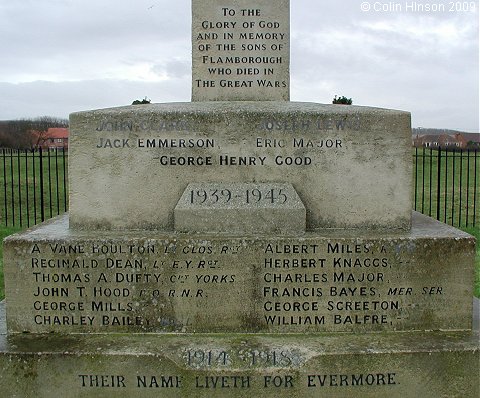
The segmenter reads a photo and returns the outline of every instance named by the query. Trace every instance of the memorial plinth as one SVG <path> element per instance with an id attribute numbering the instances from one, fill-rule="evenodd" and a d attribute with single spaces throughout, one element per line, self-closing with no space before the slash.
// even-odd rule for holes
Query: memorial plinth
<path id="1" fill-rule="evenodd" d="M 338 397 L 449 397 L 478 398 L 480 382 L 479 326 L 473 323 L 472 311 L 478 313 L 478 301 L 473 301 L 475 241 L 470 235 L 411 211 L 411 129 L 409 112 L 367 107 L 289 102 L 289 2 L 285 0 L 192 0 L 192 103 L 153 104 L 80 112 L 71 115 L 69 155 L 70 215 L 64 215 L 4 240 L 4 271 L 6 290 L 6 325 L 0 304 L 0 389 L 2 396 L 15 397 Z"/>
<path id="2" fill-rule="evenodd" d="M 410 113 L 378 108 L 307 103 L 251 101 L 247 102 L 219 102 L 156 104 L 80 112 L 71 115 L 69 161 L 70 199 L 70 227 L 77 229 L 146 229 L 173 230 L 174 208 L 189 183 L 232 183 L 267 182 L 292 184 L 306 208 L 306 224 L 308 229 L 328 228 L 409 229 L 411 214 L 411 140 Z"/>
<path id="3" fill-rule="evenodd" d="M 407 332 L 384 334 L 341 334 L 289 336 L 271 336 L 259 334 L 207 335 L 100 335 L 28 335 L 0 336 L 0 382 L 3 396 L 50 398 L 55 397 L 168 397 L 279 397 L 292 398 L 317 397 L 356 398 L 360 397 L 429 398 L 448 397 L 475 398 L 479 396 L 478 375 L 480 371 L 478 356 L 478 336 L 471 333 Z"/>
<path id="4" fill-rule="evenodd" d="M 473 237 L 415 212 L 413 227 L 408 233 L 341 231 L 308 232 L 300 236 L 244 235 L 240 237 L 214 233 L 109 232 L 107 237 L 101 232 L 69 231 L 66 216 L 24 234 L 11 236 L 5 240 L 5 261 L 12 265 L 6 269 L 8 330 L 15 333 L 77 333 L 170 332 L 237 333 L 376 332 L 424 330 L 471 330 L 473 271 L 471 267 L 475 249 Z"/>

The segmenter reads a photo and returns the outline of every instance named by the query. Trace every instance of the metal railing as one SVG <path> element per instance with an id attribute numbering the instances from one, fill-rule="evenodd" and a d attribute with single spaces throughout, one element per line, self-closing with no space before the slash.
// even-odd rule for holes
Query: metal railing
<path id="1" fill-rule="evenodd" d="M 35 150 L 0 149 L 0 178 L 3 184 L 3 194 L 0 201 L 1 211 L 1 223 L 6 226 L 29 227 L 68 210 L 68 175 L 67 171 L 68 161 L 68 151 L 61 148 L 56 149 L 46 151 L 41 149 Z"/>
<path id="2" fill-rule="evenodd" d="M 479 225 L 478 204 L 479 198 L 478 185 L 480 181 L 479 170 L 480 161 L 478 150 L 464 150 L 452 151 L 439 148 L 437 149 L 415 148 L 413 156 L 414 180 L 414 209 L 445 223 L 458 227 L 475 227 Z"/>

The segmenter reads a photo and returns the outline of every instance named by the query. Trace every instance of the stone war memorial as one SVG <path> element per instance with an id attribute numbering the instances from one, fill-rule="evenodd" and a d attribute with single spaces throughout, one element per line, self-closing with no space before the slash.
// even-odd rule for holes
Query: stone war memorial
<path id="1" fill-rule="evenodd" d="M 78 112 L 70 116 L 71 139 L 69 156 L 70 208 L 69 213 L 4 240 L 6 319 L 1 319 L 0 392 L 8 397 L 479 397 L 479 333 L 473 321 L 474 237 L 412 211 L 411 129 L 409 112 L 368 107 L 290 102 L 290 5 L 288 0 L 192 0 L 192 102 L 151 104 Z"/>

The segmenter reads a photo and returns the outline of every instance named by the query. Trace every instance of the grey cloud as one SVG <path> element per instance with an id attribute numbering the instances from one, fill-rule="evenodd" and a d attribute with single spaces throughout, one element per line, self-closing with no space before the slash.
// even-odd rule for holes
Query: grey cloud
<path id="1" fill-rule="evenodd" d="M 62 116 L 76 110 L 125 105 L 137 98 L 149 97 L 155 102 L 190 101 L 190 0 L 138 0 L 134 2 L 106 0 L 24 0 L 4 2 L 0 6 L 0 45 L 3 56 L 0 66 L 0 119 L 47 114 Z M 335 94 L 351 96 L 357 104 L 411 110 L 414 125 L 478 129 L 478 14 L 361 12 L 359 0 L 326 1 L 310 0 L 291 0 L 291 100 L 330 102 Z M 120 75 L 139 64 L 145 65 L 160 82 L 128 81 L 133 77 Z M 450 36 L 433 31 L 444 26 L 454 30 Z M 36 82 L 31 80 L 51 80 L 56 82 Z"/>

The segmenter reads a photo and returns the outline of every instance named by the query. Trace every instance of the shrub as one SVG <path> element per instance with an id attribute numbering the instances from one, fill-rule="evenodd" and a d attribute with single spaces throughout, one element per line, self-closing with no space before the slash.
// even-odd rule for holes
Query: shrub
<path id="1" fill-rule="evenodd" d="M 140 100 L 134 100 L 132 103 L 132 105 L 149 104 L 151 103 L 151 100 L 146 97 L 144 99 Z"/>
<path id="2" fill-rule="evenodd" d="M 334 104 L 352 105 L 352 99 L 344 96 L 338 97 L 337 98 L 336 94 L 332 102 Z"/>

